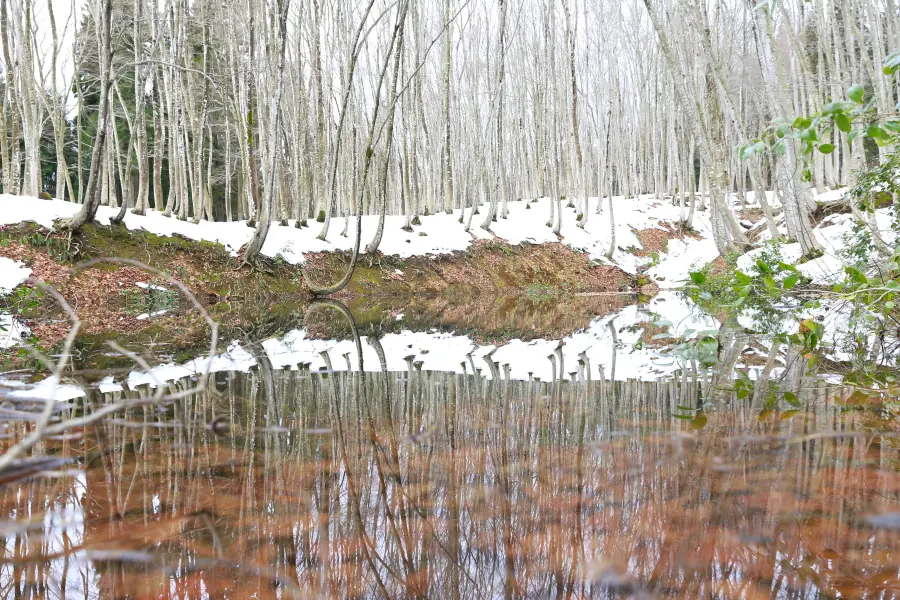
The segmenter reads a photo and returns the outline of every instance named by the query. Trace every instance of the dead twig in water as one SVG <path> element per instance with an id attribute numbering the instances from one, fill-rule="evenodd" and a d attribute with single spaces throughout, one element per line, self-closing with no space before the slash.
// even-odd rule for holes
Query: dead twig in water
<path id="1" fill-rule="evenodd" d="M 132 266 L 152 274 L 168 282 L 179 290 L 199 312 L 211 329 L 209 355 L 202 372 L 198 373 L 197 384 L 192 388 L 172 393 L 166 393 L 166 386 L 156 377 L 147 361 L 137 354 L 122 347 L 114 341 L 106 342 L 113 350 L 130 359 L 153 380 L 156 390 L 152 397 L 128 400 L 110 404 L 78 418 L 64 419 L 50 426 L 51 417 L 58 412 L 57 393 L 64 372 L 71 358 L 72 348 L 80 328 L 80 322 L 74 310 L 60 293 L 51 286 L 38 280 L 34 285 L 49 294 L 63 309 L 72 323 L 61 354 L 55 363 L 28 343 L 23 344 L 31 355 L 51 372 L 52 387 L 48 395 L 38 400 L 43 401 L 43 409 L 35 421 L 34 430 L 0 456 L 0 474 L 20 463 L 17 459 L 34 445 L 47 437 L 60 434 L 70 429 L 87 426 L 109 415 L 132 406 L 172 402 L 206 390 L 208 378 L 217 349 L 218 339 L 218 325 L 191 291 L 177 279 L 155 268 L 135 260 L 114 257 L 93 259 L 76 265 L 73 269 L 73 274 L 100 264 L 120 264 Z"/>

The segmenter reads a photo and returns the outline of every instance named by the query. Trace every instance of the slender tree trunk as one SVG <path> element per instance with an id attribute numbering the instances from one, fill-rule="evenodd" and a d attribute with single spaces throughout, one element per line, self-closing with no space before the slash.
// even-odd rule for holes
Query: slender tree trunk
<path id="1" fill-rule="evenodd" d="M 101 176 L 102 167 L 101 163 L 106 143 L 109 100 L 109 94 L 112 82 L 111 77 L 111 62 L 110 23 L 112 16 L 112 0 L 101 0 L 98 23 L 100 66 L 100 95 L 97 124 L 97 132 L 91 157 L 90 170 L 82 208 L 72 219 L 65 223 L 64 228 L 73 233 L 78 232 L 87 223 L 94 219 L 99 205 L 100 196 L 97 192 L 98 182 Z"/>
<path id="2" fill-rule="evenodd" d="M 267 155 L 268 175 L 264 190 L 265 196 L 260 206 L 258 221 L 253 235 L 244 250 L 242 260 L 245 264 L 257 261 L 271 225 L 272 211 L 276 185 L 275 176 L 279 142 L 278 130 L 281 113 L 280 108 L 283 85 L 286 48 L 287 44 L 287 17 L 290 4 L 290 0 L 277 0 L 276 4 L 279 17 L 276 42 L 278 46 L 279 57 L 275 75 L 276 81 L 275 95 L 269 106 L 268 157 Z"/>

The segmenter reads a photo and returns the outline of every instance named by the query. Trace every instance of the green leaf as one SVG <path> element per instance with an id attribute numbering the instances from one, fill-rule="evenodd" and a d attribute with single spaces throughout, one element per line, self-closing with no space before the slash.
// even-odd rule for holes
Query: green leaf
<path id="1" fill-rule="evenodd" d="M 749 285 L 751 282 L 751 278 L 747 275 L 740 271 L 735 271 L 735 278 L 738 284 L 743 287 Z"/>
<path id="2" fill-rule="evenodd" d="M 793 123 L 793 128 L 799 130 L 804 130 L 810 127 L 811 123 L 810 119 L 802 117 L 798 117 Z"/>
<path id="3" fill-rule="evenodd" d="M 831 144 L 821 144 L 818 148 L 821 153 L 827 155 L 833 153 L 835 149 L 835 146 Z"/>
<path id="4" fill-rule="evenodd" d="M 776 134 L 778 138 L 783 138 L 789 133 L 790 129 L 789 125 L 785 124 L 780 124 L 776 129 Z"/>
<path id="5" fill-rule="evenodd" d="M 790 290 L 794 288 L 801 278 L 801 274 L 796 272 L 785 279 L 783 283 L 783 288 L 786 290 Z"/>
<path id="6" fill-rule="evenodd" d="M 676 409 L 686 411 L 695 412 L 699 410 L 701 410 L 694 407 L 687 406 L 678 404 L 680 405 L 676 405 Z"/>
<path id="7" fill-rule="evenodd" d="M 874 139 L 878 142 L 886 142 L 890 140 L 890 135 L 883 129 L 879 126 L 874 124 L 868 127 L 866 131 L 867 135 Z"/>
<path id="8" fill-rule="evenodd" d="M 786 152 L 786 147 L 784 141 L 780 140 L 774 145 L 773 149 L 777 157 L 778 156 L 783 156 Z"/>
<path id="9" fill-rule="evenodd" d="M 852 123 L 851 119 L 847 115 L 842 113 L 839 113 L 834 116 L 834 121 L 839 130 L 845 133 L 849 133 L 852 128 Z"/>
<path id="10" fill-rule="evenodd" d="M 854 103 L 845 101 L 833 101 L 825 106 L 822 112 L 823 115 L 830 116 L 840 114 L 854 107 Z"/>
<path id="11" fill-rule="evenodd" d="M 692 281 L 697 285 L 701 285 L 706 282 L 706 275 L 701 272 L 691 272 L 690 275 Z"/>
<path id="12" fill-rule="evenodd" d="M 851 100 L 857 104 L 862 104 L 864 100 L 864 94 L 865 96 L 864 88 L 858 84 L 853 84 L 848 90 L 848 96 Z"/>
<path id="13" fill-rule="evenodd" d="M 775 283 L 773 277 L 770 275 L 766 275 L 763 280 L 766 287 L 770 295 L 775 295 Z"/>
<path id="14" fill-rule="evenodd" d="M 796 408 L 800 408 L 801 404 L 798 398 L 795 393 L 789 392 L 784 392 L 784 398 L 787 403 Z"/>
<path id="15" fill-rule="evenodd" d="M 706 365 L 715 365 L 718 361 L 718 356 L 719 344 L 717 338 L 708 335 L 700 340 L 697 345 L 698 353 L 698 357 L 701 362 Z"/>
<path id="16" fill-rule="evenodd" d="M 884 64 L 884 71 L 886 75 L 890 75 L 896 72 L 900 66 L 900 51 L 896 51 L 887 57 L 886 58 Z"/>
<path id="17" fill-rule="evenodd" d="M 779 261 L 777 267 L 778 265 L 778 271 L 781 272 L 787 271 L 791 272 L 795 272 L 798 270 L 795 266 L 788 263 L 782 262 L 784 261 Z"/>
<path id="18" fill-rule="evenodd" d="M 894 119 L 886 120 L 883 124 L 884 128 L 892 133 L 900 133 L 900 120 Z"/>
<path id="19" fill-rule="evenodd" d="M 864 273 L 858 269 L 849 265 L 845 270 L 854 282 L 859 283 L 867 283 L 867 279 Z"/>
<path id="20" fill-rule="evenodd" d="M 677 419 L 684 420 L 688 420 L 690 421 L 694 419 L 693 415 L 686 415 L 674 414 L 673 416 Z"/>
<path id="21" fill-rule="evenodd" d="M 800 139 L 804 141 L 810 142 L 814 142 L 818 140 L 817 132 L 814 128 L 810 127 L 800 132 Z"/>

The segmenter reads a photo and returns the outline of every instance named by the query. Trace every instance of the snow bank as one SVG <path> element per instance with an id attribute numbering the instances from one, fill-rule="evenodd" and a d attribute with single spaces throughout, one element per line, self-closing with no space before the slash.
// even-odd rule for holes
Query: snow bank
<path id="1" fill-rule="evenodd" d="M 385 254 L 404 257 L 442 254 L 465 250 L 476 240 L 497 239 L 511 244 L 561 242 L 602 262 L 608 262 L 605 256 L 610 246 L 610 226 L 609 199 L 603 199 L 601 214 L 596 214 L 597 198 L 589 198 L 590 208 L 585 228 L 579 227 L 579 208 L 567 208 L 563 201 L 561 234 L 558 238 L 547 224 L 551 207 L 549 197 L 534 201 L 517 200 L 508 204 L 509 216 L 492 223 L 489 231 L 480 228 L 488 209 L 486 204 L 480 207 L 480 214 L 474 216 L 469 233 L 459 219 L 468 220 L 468 209 L 464 215 L 460 210 L 420 217 L 421 225 L 408 232 L 402 229 L 407 219 L 402 216 L 387 216 L 380 250 Z M 671 201 L 648 196 L 636 198 L 613 197 L 612 201 L 615 217 L 615 246 L 612 262 L 631 274 L 650 259 L 636 257 L 630 250 L 642 248 L 633 231 L 653 228 L 670 229 L 669 225 L 679 221 L 682 209 Z M 262 251 L 265 256 L 282 258 L 292 264 L 303 263 L 305 253 L 352 249 L 356 219 L 350 218 L 347 237 L 342 236 L 344 218 L 333 218 L 326 241 L 316 239 L 322 225 L 311 220 L 310 227 L 297 229 L 293 220 L 286 226 L 273 223 Z M 124 224 L 130 230 L 140 229 L 162 236 L 180 235 L 193 240 L 220 243 L 234 255 L 250 240 L 253 231 L 243 222 L 226 223 L 202 221 L 195 223 L 176 219 L 151 210 L 144 217 L 126 212 Z M 705 214 L 698 212 L 694 224 L 703 240 L 688 239 L 674 246 L 656 267 L 656 272 L 665 274 L 665 287 L 673 287 L 679 279 L 685 279 L 690 266 L 713 260 L 717 254 L 711 240 L 711 229 Z M 69 202 L 0 194 L 0 225 L 32 221 L 51 228 L 55 219 L 72 217 L 81 207 Z M 370 214 L 362 220 L 362 238 L 364 246 L 373 238 L 379 218 Z M 118 210 L 101 205 L 96 218 L 105 224 Z"/>
<path id="2" fill-rule="evenodd" d="M 821 257 L 797 264 L 802 256 L 802 249 L 799 243 L 781 244 L 778 248 L 783 261 L 790 264 L 796 264 L 798 270 L 811 279 L 816 285 L 832 285 L 843 280 L 845 275 L 845 266 L 849 261 L 841 255 L 854 234 L 855 220 L 851 214 L 836 214 L 826 218 L 813 231 L 824 252 Z M 891 209 L 880 209 L 875 212 L 877 225 L 885 242 L 890 245 L 897 241 L 897 232 L 891 228 L 892 218 Z M 740 270 L 749 274 L 756 274 L 756 261 L 766 252 L 766 248 L 757 248 L 738 258 L 737 265 Z"/>
<path id="3" fill-rule="evenodd" d="M 410 232 L 402 230 L 406 217 L 388 215 L 380 249 L 384 254 L 402 257 L 436 255 L 466 250 L 474 241 L 494 239 L 512 244 L 560 242 L 585 253 L 592 259 L 607 264 L 613 264 L 634 275 L 643 266 L 662 288 L 677 288 L 688 278 L 690 273 L 718 257 L 707 212 L 696 211 L 693 224 L 700 238 L 670 239 L 668 249 L 651 264 L 649 258 L 636 256 L 634 250 L 643 248 L 634 232 L 653 228 L 669 230 L 680 221 L 682 212 L 676 201 L 646 195 L 636 198 L 613 197 L 612 204 L 615 220 L 615 244 L 611 261 L 605 257 L 611 245 L 610 198 L 600 201 L 601 214 L 596 213 L 598 198 L 592 197 L 585 227 L 579 227 L 580 202 L 574 209 L 562 204 L 562 228 L 558 237 L 548 225 L 551 200 L 545 197 L 535 201 L 520 200 L 508 203 L 509 215 L 492 223 L 489 231 L 481 228 L 487 209 L 487 204 L 481 205 L 468 233 L 460 221 L 468 220 L 468 213 L 459 210 L 420 217 L 421 223 Z M 268 257 L 279 256 L 291 264 L 303 263 L 306 253 L 352 249 L 356 219 L 350 218 L 347 236 L 342 236 L 345 218 L 333 218 L 326 241 L 316 239 L 322 225 L 311 220 L 310 227 L 297 229 L 293 220 L 286 227 L 273 223 L 262 251 Z M 190 240 L 218 242 L 234 255 L 249 241 L 253 231 L 243 222 L 224 223 L 203 221 L 196 223 L 176 219 L 151 210 L 144 217 L 126 212 L 124 224 L 131 230 L 141 229 L 162 236 L 182 235 Z M 853 216 L 841 214 L 826 218 L 814 231 L 826 254 L 798 267 L 817 283 L 828 284 L 842 277 L 844 262 L 839 255 L 853 224 Z M 81 208 L 74 203 L 0 194 L 0 225 L 31 221 L 50 228 L 56 219 L 71 217 Z M 878 224 L 887 242 L 891 244 L 897 235 L 891 230 L 889 209 L 877 212 Z M 362 218 L 363 246 L 371 240 L 377 228 L 378 216 L 369 215 Z M 782 254 L 791 263 L 800 258 L 799 244 L 781 245 Z M 757 249 L 741 257 L 739 267 L 749 271 L 763 250 Z M 97 219 L 106 224 L 118 209 L 100 206 Z M 818 199 L 825 201 L 841 197 L 846 190 L 840 189 L 819 194 Z M 747 208 L 759 207 L 754 193 L 748 193 Z M 780 203 L 773 193 L 767 192 L 770 204 L 776 208 Z"/>
<path id="4" fill-rule="evenodd" d="M 6 294 L 10 292 L 27 279 L 31 273 L 31 269 L 24 266 L 21 262 L 12 260 L 8 258 L 0 256 L 0 295 Z"/>

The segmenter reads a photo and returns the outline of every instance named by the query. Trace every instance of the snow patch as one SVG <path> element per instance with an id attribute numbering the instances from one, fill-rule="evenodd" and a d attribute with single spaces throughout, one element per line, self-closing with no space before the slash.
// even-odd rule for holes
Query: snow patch
<path id="1" fill-rule="evenodd" d="M 588 212 L 580 223 L 578 216 L 584 204 L 579 199 L 577 208 L 568 208 L 560 201 L 561 227 L 559 237 L 547 223 L 551 208 L 551 199 L 542 198 L 535 201 L 519 200 L 508 203 L 508 218 L 498 217 L 488 231 L 481 227 L 489 206 L 482 203 L 469 231 L 464 231 L 471 209 L 420 216 L 421 225 L 413 227 L 413 231 L 403 231 L 407 217 L 399 215 L 386 216 L 380 252 L 401 257 L 435 255 L 464 251 L 475 241 L 494 239 L 515 245 L 525 243 L 539 244 L 560 242 L 576 250 L 586 252 L 591 259 L 607 264 L 605 256 L 611 244 L 610 198 L 604 198 L 597 213 L 598 198 L 588 198 Z M 635 256 L 627 249 L 642 247 L 633 231 L 665 227 L 680 220 L 682 211 L 678 203 L 649 196 L 630 198 L 612 197 L 612 207 L 615 214 L 615 245 L 612 262 L 633 275 L 646 260 Z M 332 218 L 327 240 L 319 240 L 320 225 L 296 229 L 293 219 L 285 227 L 274 221 L 261 252 L 266 256 L 282 258 L 293 265 L 303 263 L 307 253 L 352 249 L 357 219 L 350 217 L 347 236 L 343 236 L 344 217 Z M 144 216 L 126 212 L 123 223 L 130 230 L 143 230 L 162 236 L 179 235 L 193 240 L 220 243 L 234 256 L 250 239 L 254 231 L 243 222 L 182 221 L 149 209 Z M 0 225 L 32 221 L 49 229 L 57 219 L 72 217 L 81 207 L 77 204 L 56 200 L 42 200 L 31 197 L 0 195 Z M 713 246 L 703 243 L 712 237 L 707 215 L 698 211 L 693 224 L 704 240 L 687 240 L 675 249 L 688 251 L 689 265 L 710 257 Z M 362 217 L 362 236 L 364 244 L 374 236 L 380 218 L 374 214 Z M 660 273 L 682 263 L 677 252 L 671 250 L 657 269 Z M 98 208 L 97 221 L 107 223 L 119 210 L 106 205 Z M 670 282 L 685 274 L 682 269 L 673 276 L 665 277 Z"/>
<path id="2" fill-rule="evenodd" d="M 20 262 L 4 257 L 0 257 L 0 295 L 7 294 L 24 282 L 30 275 L 32 270 Z"/>
<path id="3" fill-rule="evenodd" d="M 168 289 L 164 287 L 158 285 L 145 282 L 136 282 L 135 285 L 140 288 L 147 290 L 164 291 L 168 291 Z"/>

